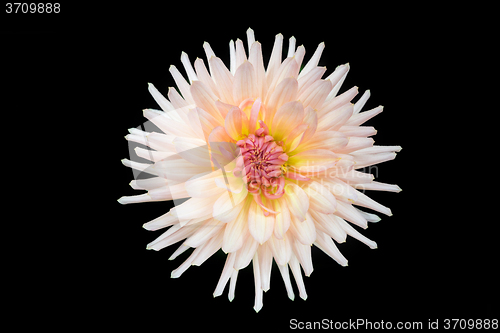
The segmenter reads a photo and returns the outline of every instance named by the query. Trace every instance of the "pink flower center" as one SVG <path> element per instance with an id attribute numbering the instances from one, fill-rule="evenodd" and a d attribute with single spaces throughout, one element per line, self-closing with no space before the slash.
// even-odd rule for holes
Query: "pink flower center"
<path id="1" fill-rule="evenodd" d="M 284 145 L 282 141 L 275 141 L 273 137 L 269 134 L 269 130 L 266 124 L 261 120 L 259 120 L 260 128 L 253 134 L 249 134 L 247 138 L 238 141 L 237 144 L 240 148 L 242 157 L 238 162 L 235 171 L 239 174 L 243 176 L 247 183 L 248 191 L 253 194 L 255 199 L 263 209 L 265 214 L 273 211 L 262 205 L 260 198 L 260 192 L 261 190 L 265 198 L 270 199 L 280 198 L 284 193 L 286 168 L 285 164 L 288 159 L 288 155 L 283 150 Z"/>

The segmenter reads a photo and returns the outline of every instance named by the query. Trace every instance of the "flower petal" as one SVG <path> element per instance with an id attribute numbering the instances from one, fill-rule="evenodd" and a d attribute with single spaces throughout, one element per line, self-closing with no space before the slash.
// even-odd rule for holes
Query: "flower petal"
<path id="1" fill-rule="evenodd" d="M 291 217 L 290 231 L 293 238 L 297 240 L 301 243 L 305 245 L 312 245 L 316 238 L 316 229 L 314 225 L 314 221 L 308 212 L 306 219 L 302 222 L 293 215 Z"/>
<path id="2" fill-rule="evenodd" d="M 265 120 L 266 124 L 272 124 L 273 120 L 278 109 L 282 107 L 286 103 L 290 102 L 296 99 L 296 97 L 298 86 L 297 80 L 294 78 L 286 78 L 280 82 L 276 88 L 272 93 L 269 97 L 268 95 L 269 101 L 266 106 Z"/>
<path id="3" fill-rule="evenodd" d="M 296 257 L 296 256 L 292 255 L 292 256 L 289 263 L 290 269 L 291 269 L 298 288 L 299 290 L 299 295 L 303 300 L 307 300 L 307 295 L 300 268 L 299 262 Z"/>
<path id="4" fill-rule="evenodd" d="M 349 119 L 352 115 L 353 108 L 353 104 L 348 104 L 341 107 L 330 112 L 319 119 L 318 127 L 318 131 L 325 131 L 330 130 L 337 131 L 345 124 L 346 124 Z"/>
<path id="5" fill-rule="evenodd" d="M 300 173 L 320 173 L 324 172 L 328 169 L 334 167 L 340 159 L 337 155 L 332 152 L 328 150 L 322 149 L 314 149 L 298 153 L 289 158 L 288 164 L 292 166 Z"/>
<path id="6" fill-rule="evenodd" d="M 314 181 L 307 184 L 305 191 L 308 195 L 310 204 L 309 208 L 316 211 L 326 214 L 334 213 L 336 210 L 336 199 L 334 195 L 330 192 L 328 188 L 315 181 Z"/>
<path id="7" fill-rule="evenodd" d="M 270 214 L 267 216 L 264 215 L 262 210 L 258 204 L 253 200 L 248 213 L 248 228 L 250 233 L 255 240 L 261 245 L 268 240 L 271 236 L 273 232 L 274 228 L 274 215 Z"/>
<path id="8" fill-rule="evenodd" d="M 308 73 L 314 68 L 318 65 L 320 58 L 325 47 L 325 43 L 323 42 L 318 45 L 318 46 L 310 60 L 308 62 L 302 70 L 298 78 L 302 77 Z"/>
<path id="9" fill-rule="evenodd" d="M 286 204 L 285 198 L 284 197 L 274 200 L 272 200 L 273 204 L 274 211 L 280 212 L 275 217 L 274 232 L 274 236 L 278 239 L 283 239 L 290 225 L 290 213 Z"/>
<path id="10" fill-rule="evenodd" d="M 320 118 L 331 112 L 331 111 L 339 108 L 347 104 L 357 95 L 358 91 L 358 87 L 355 86 L 342 94 L 336 97 L 329 101 L 325 102 L 319 113 Z"/>
<path id="11" fill-rule="evenodd" d="M 347 266 L 348 261 L 341 253 L 330 237 L 321 231 L 317 231 L 317 238 L 315 244 L 319 248 L 333 259 L 342 266 Z"/>
<path id="12" fill-rule="evenodd" d="M 254 98 L 258 97 L 257 86 L 257 79 L 256 74 L 254 68 L 250 62 L 245 60 L 243 64 L 237 68 L 234 78 L 233 85 L 233 99 L 237 104 L 248 98 Z"/>
<path id="13" fill-rule="evenodd" d="M 226 103 L 234 105 L 233 94 L 233 76 L 224 64 L 221 59 L 212 56 L 209 60 L 212 76 L 215 80 L 220 96 L 221 100 Z"/>
<path id="14" fill-rule="evenodd" d="M 303 151 L 315 149 L 326 149 L 330 150 L 334 152 L 338 152 L 348 145 L 348 139 L 345 134 L 340 132 L 334 131 L 328 131 L 324 132 L 319 132 L 314 135 L 312 139 L 303 144 L 302 143 L 293 151 L 298 153 Z"/>
<path id="15" fill-rule="evenodd" d="M 348 235 L 357 239 L 367 245 L 372 249 L 378 248 L 377 247 L 377 243 L 369 239 L 360 233 L 345 221 L 342 219 L 340 219 L 335 222 L 337 223 L 345 230 Z"/>
<path id="16" fill-rule="evenodd" d="M 285 195 L 284 195 L 287 208 L 289 209 L 291 217 L 295 217 L 301 222 L 306 219 L 306 214 L 309 208 L 309 199 L 307 194 L 302 188 L 295 184 L 291 182 L 287 181 L 284 189 Z"/>
<path id="17" fill-rule="evenodd" d="M 313 219 L 315 223 L 316 230 L 322 231 L 329 236 L 339 243 L 342 243 L 346 241 L 346 234 L 345 230 L 341 228 L 338 224 L 335 223 L 336 219 L 340 219 L 339 217 L 333 214 L 325 214 L 315 211 L 311 210 L 310 214 Z"/>
<path id="18" fill-rule="evenodd" d="M 220 126 L 224 122 L 223 118 L 215 104 L 215 101 L 218 99 L 204 83 L 200 81 L 194 81 L 190 87 L 190 91 L 195 102 L 197 106 L 209 113 L 213 117 L 217 120 Z"/>
<path id="19" fill-rule="evenodd" d="M 271 132 L 275 140 L 278 141 L 282 140 L 291 130 L 300 125 L 304 117 L 304 110 L 301 102 L 296 101 L 292 101 L 285 104 L 279 108 L 272 122 L 272 127 Z"/>
<path id="20" fill-rule="evenodd" d="M 229 253 L 227 256 L 225 264 L 221 275 L 215 290 L 212 297 L 216 297 L 221 295 L 228 281 L 231 276 L 232 275 L 234 262 L 236 257 L 234 253 Z"/>
<path id="21" fill-rule="evenodd" d="M 243 124 L 243 116 L 247 116 L 237 107 L 233 107 L 228 113 L 225 119 L 224 125 L 226 132 L 233 140 L 237 141 L 241 139 L 242 130 Z"/>
<path id="22" fill-rule="evenodd" d="M 280 265 L 286 265 L 290 259 L 292 253 L 291 246 L 291 241 L 289 237 L 285 234 L 282 239 L 277 239 L 273 234 L 269 239 L 267 243 L 274 257 L 277 264 Z"/>
<path id="23" fill-rule="evenodd" d="M 310 275 L 313 271 L 313 267 L 311 255 L 311 245 L 305 245 L 300 242 L 296 239 L 293 239 L 292 244 L 292 248 L 295 255 L 302 267 L 304 271 L 304 274 L 309 277 Z"/>
<path id="24" fill-rule="evenodd" d="M 248 232 L 247 220 L 248 212 L 248 204 L 243 206 L 238 215 L 237 218 L 227 223 L 224 234 L 222 246 L 222 250 L 226 253 L 234 252 L 241 248 Z"/>
<path id="25" fill-rule="evenodd" d="M 318 109 L 322 107 L 322 106 L 325 101 L 328 94 L 332 90 L 332 85 L 330 81 L 326 80 L 318 80 L 312 84 L 300 95 L 299 95 L 298 99 L 302 101 L 303 105 L 306 107 L 310 106 L 314 109 Z"/>

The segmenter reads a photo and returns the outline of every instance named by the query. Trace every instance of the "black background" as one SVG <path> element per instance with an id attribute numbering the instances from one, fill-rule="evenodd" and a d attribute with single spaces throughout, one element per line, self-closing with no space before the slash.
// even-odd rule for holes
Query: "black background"
<path id="1" fill-rule="evenodd" d="M 365 319 L 376 321 L 423 321 L 450 318 L 498 318 L 497 253 L 488 231 L 476 218 L 483 206 L 472 203 L 475 191 L 456 174 L 466 170 L 463 141 L 457 150 L 457 125 L 448 122 L 452 110 L 449 88 L 457 78 L 449 56 L 462 39 L 456 21 L 443 22 L 442 14 L 409 6 L 392 8 L 284 3 L 278 7 L 256 4 L 237 5 L 180 3 L 161 7 L 144 5 L 63 5 L 60 15 L 3 14 L 2 29 L 5 94 L 9 100 L 8 120 L 18 136 L 31 138 L 28 148 L 15 141 L 28 156 L 22 164 L 30 175 L 16 187 L 34 186 L 27 198 L 32 205 L 43 201 L 43 208 L 27 208 L 25 214 L 36 211 L 36 218 L 21 217 L 22 229 L 36 240 L 36 249 L 9 256 L 14 265 L 13 282 L 22 282 L 22 300 L 13 304 L 14 312 L 51 310 L 41 323 L 66 326 L 61 319 L 68 318 L 72 327 L 119 329 L 133 327 L 135 331 L 168 331 L 178 329 L 287 329 L 292 318 L 302 321 Z M 263 47 L 265 64 L 269 58 L 276 33 L 283 33 L 285 55 L 291 35 L 306 48 L 306 62 L 321 41 L 327 44 L 319 65 L 327 66 L 327 76 L 338 65 L 350 62 L 351 70 L 340 92 L 356 85 L 361 93 L 369 88 L 372 95 L 364 110 L 384 105 L 384 111 L 367 123 L 379 131 L 374 138 L 377 145 L 401 145 L 403 149 L 395 160 L 378 165 L 378 181 L 400 185 L 402 193 L 370 192 L 371 197 L 392 209 L 393 214 L 362 232 L 379 244 L 376 251 L 350 237 L 338 247 L 350 263 L 343 268 L 318 249 L 312 248 L 314 272 L 304 279 L 308 296 L 307 302 L 300 299 L 293 279 L 295 302 L 288 299 L 277 266 L 273 267 L 270 290 L 264 294 L 264 307 L 257 315 L 252 308 L 255 300 L 251 265 L 239 273 L 234 301 L 227 301 L 227 288 L 221 297 L 212 297 L 226 258 L 220 251 L 200 267 L 192 267 L 178 279 L 171 279 L 169 274 L 187 258 L 187 252 L 172 262 L 168 260 L 176 245 L 158 252 L 145 250 L 146 245 L 162 233 L 143 230 L 142 225 L 169 210 L 171 203 L 148 203 L 122 206 L 116 201 L 120 196 L 138 194 L 127 185 L 134 175 L 119 160 L 128 158 L 127 129 L 143 124 L 142 109 L 158 107 L 146 89 L 149 81 L 166 95 L 167 87 L 176 85 L 167 70 L 172 63 L 183 73 L 180 56 L 184 50 L 193 62 L 197 57 L 204 58 L 203 41 L 208 41 L 218 57 L 229 64 L 228 40 L 241 38 L 246 45 L 246 28 L 251 27 Z M 22 274 L 28 265 L 29 275 Z"/>

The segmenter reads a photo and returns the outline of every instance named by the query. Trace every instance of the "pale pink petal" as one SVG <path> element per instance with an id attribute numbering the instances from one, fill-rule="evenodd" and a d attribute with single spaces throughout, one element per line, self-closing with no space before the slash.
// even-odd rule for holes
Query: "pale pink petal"
<path id="1" fill-rule="evenodd" d="M 261 276 L 260 271 L 259 258 L 257 253 L 255 253 L 255 255 L 253 259 L 253 268 L 255 287 L 255 295 L 254 310 L 258 313 L 261 309 L 263 305 L 263 301 L 262 300 L 263 296 L 263 292 L 261 282 Z"/>
<path id="2" fill-rule="evenodd" d="M 355 163 L 356 161 L 355 168 L 356 169 L 358 169 L 366 167 L 372 165 L 377 164 L 391 160 L 392 160 L 396 157 L 396 153 L 390 153 L 368 154 L 354 155 Z"/>
<path id="3" fill-rule="evenodd" d="M 317 231 L 317 238 L 315 244 L 319 248 L 333 259 L 342 266 L 347 266 L 348 261 L 341 253 L 333 242 L 331 237 L 327 235 L 320 231 Z"/>
<path id="4" fill-rule="evenodd" d="M 277 111 L 271 126 L 271 132 L 275 140 L 279 141 L 283 139 L 287 133 L 296 127 L 300 125 L 304 117 L 304 109 L 301 103 L 297 101 L 292 101 L 294 102 L 289 102 L 280 107 Z"/>
<path id="5" fill-rule="evenodd" d="M 320 111 L 319 118 L 321 118 L 332 111 L 333 110 L 337 109 L 347 104 L 357 95 L 358 91 L 358 87 L 355 86 L 342 94 L 330 100 L 325 102 Z"/>
<path id="6" fill-rule="evenodd" d="M 313 219 L 315 223 L 316 231 L 320 230 L 332 238 L 339 243 L 342 243 L 346 241 L 346 234 L 345 230 L 341 228 L 338 224 L 335 223 L 335 220 L 340 218 L 333 214 L 325 214 L 311 210 L 310 214 Z"/>
<path id="7" fill-rule="evenodd" d="M 263 243 L 265 244 L 260 245 L 258 249 L 259 263 L 260 267 L 261 281 L 261 287 L 264 292 L 268 291 L 270 289 L 270 285 L 271 271 L 273 258 L 272 253 L 267 243 Z"/>
<path id="8" fill-rule="evenodd" d="M 365 111 L 352 116 L 345 124 L 346 125 L 355 126 L 363 124 L 365 122 L 383 111 L 383 106 L 379 106 L 375 108 L 368 111 Z"/>
<path id="9" fill-rule="evenodd" d="M 248 234 L 247 217 L 248 213 L 248 209 L 241 209 L 239 214 L 237 218 L 227 223 L 224 234 L 222 246 L 222 250 L 226 253 L 234 252 L 241 248 L 245 239 L 246 235 Z"/>
<path id="10" fill-rule="evenodd" d="M 359 226 L 364 229 L 368 228 L 366 219 L 358 213 L 356 209 L 350 204 L 345 203 L 339 200 L 338 202 L 337 200 L 337 210 L 334 214 L 346 220 Z M 358 202 L 359 200 L 359 193 L 358 195 Z"/>
<path id="11" fill-rule="evenodd" d="M 326 172 L 326 170 L 335 166 L 340 159 L 337 155 L 332 152 L 328 150 L 322 149 L 314 149 L 301 152 L 289 158 L 288 162 L 300 173 L 319 173 Z"/>
<path id="12" fill-rule="evenodd" d="M 352 237 L 357 239 L 367 245 L 372 249 L 376 249 L 377 247 L 377 243 L 371 240 L 364 236 L 355 229 L 350 225 L 348 223 L 341 219 L 340 219 L 336 221 L 346 232 L 346 233 Z"/>
<path id="13" fill-rule="evenodd" d="M 209 154 L 208 146 L 205 141 L 198 139 L 192 138 L 188 138 L 176 137 L 173 142 L 175 146 L 177 153 L 184 159 L 198 166 L 209 168 L 211 167 L 210 152 Z"/>
<path id="14" fill-rule="evenodd" d="M 308 142 L 314 135 L 316 133 L 317 125 L 318 125 L 317 112 L 313 109 L 311 107 L 307 107 L 304 111 L 305 115 L 303 120 L 303 124 L 307 124 L 308 126 L 307 130 L 304 133 L 302 137 L 301 144 Z"/>
<path id="15" fill-rule="evenodd" d="M 187 75 L 188 75 L 189 82 L 191 85 L 193 81 L 197 81 L 199 79 L 198 78 L 190 62 L 188 55 L 184 52 L 182 52 L 181 57 L 181 61 L 183 65 Z"/>
<path id="16" fill-rule="evenodd" d="M 268 240 L 271 236 L 273 232 L 274 228 L 274 214 L 270 214 L 266 217 L 258 204 L 254 200 L 250 206 L 248 217 L 248 228 L 250 233 L 255 240 L 261 245 Z"/>
<path id="17" fill-rule="evenodd" d="M 285 265 L 278 265 L 279 270 L 286 287 L 287 295 L 292 302 L 294 300 L 294 296 L 293 287 L 292 287 L 290 278 L 289 273 L 288 264 L 283 264 Z"/>
<path id="18" fill-rule="evenodd" d="M 190 91 L 193 98 L 197 106 L 201 108 L 207 112 L 219 122 L 219 125 L 223 124 L 224 120 L 215 104 L 215 102 L 218 98 L 203 82 L 199 81 L 194 81 L 190 87 Z"/>
<path id="19" fill-rule="evenodd" d="M 274 236 L 278 239 L 283 239 L 290 225 L 290 213 L 287 206 L 285 198 L 282 197 L 273 201 L 273 205 L 274 211 L 280 212 L 275 217 L 274 232 Z"/>
<path id="20" fill-rule="evenodd" d="M 233 107 L 228 113 L 225 119 L 224 125 L 226 132 L 233 140 L 237 141 L 241 139 L 242 130 L 243 122 L 243 117 L 246 116 L 239 108 Z"/>
<path id="21" fill-rule="evenodd" d="M 376 134 L 377 132 L 374 127 L 370 126 L 354 126 L 344 125 L 338 130 L 341 132 L 350 137 L 354 136 L 355 137 L 366 137 L 371 136 Z"/>
<path id="22" fill-rule="evenodd" d="M 195 104 L 194 100 L 192 98 L 190 91 L 190 86 L 189 84 L 174 65 L 170 65 L 169 71 L 171 74 L 185 101 L 189 104 Z"/>
<path id="23" fill-rule="evenodd" d="M 206 85 L 217 98 L 220 98 L 217 87 L 216 86 L 214 80 L 213 80 L 204 64 L 203 60 L 199 58 L 198 57 L 194 63 L 194 65 L 198 79 Z"/>
<path id="24" fill-rule="evenodd" d="M 333 88 L 329 95 L 328 94 L 327 101 L 328 101 L 334 98 L 337 94 L 340 88 L 346 77 L 349 70 L 349 64 L 347 63 L 348 64 L 341 65 L 337 67 L 333 73 L 329 75 L 326 79 L 331 81 L 333 85 Z"/>
<path id="25" fill-rule="evenodd" d="M 328 94 L 332 90 L 332 85 L 330 81 L 326 80 L 318 80 L 311 85 L 300 95 L 299 95 L 298 99 L 302 101 L 303 105 L 306 107 L 310 106 L 314 109 L 318 109 L 321 108 Z"/>
<path id="26" fill-rule="evenodd" d="M 234 270 L 233 265 L 234 265 L 234 261 L 236 257 L 234 253 L 230 253 L 227 257 L 223 270 L 215 290 L 212 297 L 216 297 L 221 295 Z"/>
<path id="27" fill-rule="evenodd" d="M 175 110 L 172 104 L 155 88 L 153 84 L 149 83 L 148 84 L 148 89 L 152 96 L 163 111 L 167 112 Z"/>
<path id="28" fill-rule="evenodd" d="M 336 203 L 337 201 L 334 195 L 330 192 L 329 188 L 315 181 L 311 181 L 313 182 L 308 183 L 304 191 L 308 194 L 309 200 L 309 205 L 310 209 L 326 214 L 334 213 L 336 210 Z"/>
<path id="29" fill-rule="evenodd" d="M 211 238 L 216 234 L 220 232 L 225 228 L 225 224 L 212 218 L 202 222 L 201 228 L 200 226 L 195 233 L 185 240 L 184 245 L 191 247 L 196 248 L 207 242 Z"/>
<path id="30" fill-rule="evenodd" d="M 308 212 L 306 219 L 302 222 L 293 215 L 291 215 L 291 223 L 289 229 L 293 238 L 305 245 L 312 245 L 316 238 L 316 230 L 313 219 Z"/>
<path id="31" fill-rule="evenodd" d="M 243 269 L 249 265 L 257 250 L 259 245 L 257 241 L 249 234 L 247 234 L 242 246 L 236 253 L 236 259 L 234 267 L 237 270 Z"/>
<path id="32" fill-rule="evenodd" d="M 227 103 L 234 105 L 235 103 L 233 99 L 233 76 L 224 64 L 221 59 L 214 57 L 210 57 L 209 61 L 211 68 L 212 76 L 215 80 L 222 102 Z"/>
<path id="33" fill-rule="evenodd" d="M 388 207 L 384 206 L 367 196 L 363 193 L 358 191 L 356 191 L 358 198 L 355 203 L 356 205 L 372 209 L 388 216 L 392 216 L 392 212 L 391 211 Z"/>
<path id="34" fill-rule="evenodd" d="M 325 178 L 324 183 L 325 187 L 329 189 L 337 199 L 344 202 L 349 204 L 355 202 L 358 198 L 356 190 L 341 180 L 337 178 Z"/>
<path id="35" fill-rule="evenodd" d="M 290 259 L 292 252 L 291 248 L 290 237 L 286 235 L 281 239 L 277 239 L 273 234 L 267 243 L 269 247 L 275 259 L 275 260 L 278 265 L 286 265 Z"/>
<path id="36" fill-rule="evenodd" d="M 165 227 L 170 226 L 179 222 L 177 217 L 169 212 L 157 218 L 156 218 L 149 222 L 143 224 L 143 228 L 150 231 L 155 231 Z"/>
<path id="37" fill-rule="evenodd" d="M 366 90 L 356 103 L 355 102 L 353 114 L 354 115 L 358 114 L 366 103 L 370 96 L 370 90 Z"/>
<path id="38" fill-rule="evenodd" d="M 254 42 L 250 48 L 249 57 L 249 61 L 253 66 L 256 73 L 257 92 L 261 99 L 265 101 L 267 94 L 267 86 L 266 75 L 264 67 L 261 48 L 261 44 L 258 42 Z"/>
<path id="39" fill-rule="evenodd" d="M 313 244 L 305 245 L 303 244 L 296 239 L 295 238 L 292 242 L 292 249 L 295 255 L 302 267 L 304 271 L 305 276 L 310 276 L 310 275 L 313 271 L 313 267 L 311 255 L 311 245 Z M 316 236 L 315 239 L 316 241 Z"/>
<path id="40" fill-rule="evenodd" d="M 235 45 L 233 40 L 230 40 L 229 46 L 230 48 L 230 64 L 229 69 L 231 73 L 232 74 L 234 75 L 236 71 L 237 66 L 236 65 L 236 52 Z"/>
<path id="41" fill-rule="evenodd" d="M 293 57 L 295 53 L 295 49 L 296 41 L 295 37 L 292 36 L 289 40 L 289 45 L 288 50 L 287 57 Z"/>
<path id="42" fill-rule="evenodd" d="M 316 50 L 311 58 L 302 70 L 299 76 L 299 78 L 304 76 L 314 68 L 316 68 L 318 64 L 323 51 L 325 47 L 325 43 L 323 42 L 318 45 L 318 46 Z"/>
<path id="43" fill-rule="evenodd" d="M 373 138 L 359 137 L 350 137 L 348 142 L 347 145 L 342 148 L 337 150 L 336 152 L 339 153 L 344 154 L 348 154 L 356 151 L 362 149 L 367 148 L 373 146 L 374 141 Z"/>
<path id="44" fill-rule="evenodd" d="M 224 191 L 220 196 L 214 203 L 213 208 L 213 217 L 218 220 L 222 221 L 224 223 L 228 223 L 235 220 L 238 216 L 242 209 L 244 209 L 245 201 L 247 195 L 247 191 L 246 187 L 239 193 L 233 193 L 229 191 Z"/>
<path id="45" fill-rule="evenodd" d="M 292 256 L 289 263 L 290 269 L 291 269 L 296 282 L 297 286 L 299 290 L 299 295 L 303 300 L 307 300 L 307 295 L 300 268 L 300 266 L 299 262 L 296 257 L 293 254 Z"/>
<path id="46" fill-rule="evenodd" d="M 344 133 L 335 131 L 317 132 L 312 138 L 305 143 L 301 143 L 295 150 L 296 153 L 308 150 L 326 148 L 334 152 L 339 152 L 343 149 L 348 145 L 348 139 Z"/>
<path id="47" fill-rule="evenodd" d="M 214 237 L 210 238 L 210 240 L 203 245 L 197 248 L 195 251 L 198 252 L 196 258 L 193 260 L 192 265 L 200 266 L 202 264 L 210 257 L 217 252 L 221 248 L 224 232 L 218 232 Z"/>
<path id="48" fill-rule="evenodd" d="M 325 67 L 316 67 L 306 74 L 298 79 L 298 96 L 300 96 L 315 82 L 321 79 L 327 68 Z"/>
<path id="49" fill-rule="evenodd" d="M 236 44 L 235 56 L 236 64 L 236 71 L 247 59 L 243 43 L 240 39 L 237 39 Z"/>
<path id="50" fill-rule="evenodd" d="M 306 192 L 302 188 L 295 184 L 287 181 L 285 188 L 285 193 L 284 197 L 286 202 L 287 208 L 289 209 L 291 217 L 295 216 L 300 222 L 304 221 L 306 218 L 306 214 L 309 208 L 309 199 Z"/>
<path id="51" fill-rule="evenodd" d="M 238 67 L 235 74 L 233 84 L 233 100 L 238 103 L 248 98 L 256 98 L 258 95 L 257 77 L 254 68 L 251 63 L 245 60 L 245 62 Z"/>
<path id="52" fill-rule="evenodd" d="M 276 112 L 280 108 L 286 103 L 290 102 L 296 99 L 296 97 L 298 86 L 297 80 L 294 78 L 286 78 L 280 82 L 276 88 L 272 93 L 269 97 L 268 95 L 269 101 L 266 105 L 265 122 L 270 125 L 275 117 Z"/>
<path id="53" fill-rule="evenodd" d="M 270 59 L 267 67 L 266 74 L 266 80 L 268 87 L 272 83 L 273 79 L 281 64 L 282 54 L 283 34 L 278 34 L 275 38 L 275 42 L 272 51 Z"/>
<path id="54" fill-rule="evenodd" d="M 228 294 L 228 298 L 231 303 L 234 298 L 235 290 L 238 273 L 239 272 L 238 270 L 234 270 L 231 276 L 230 281 L 230 286 Z"/>
<path id="55" fill-rule="evenodd" d="M 372 190 L 383 191 L 396 192 L 400 192 L 401 188 L 397 185 L 384 183 L 373 181 L 374 182 L 363 184 L 357 184 L 353 185 L 354 188 L 362 190 Z"/>
<path id="56" fill-rule="evenodd" d="M 196 231 L 199 226 L 199 224 L 189 228 L 183 228 L 179 225 L 175 225 L 170 228 L 163 234 L 155 240 L 147 245 L 148 250 L 152 249 L 158 251 L 190 236 Z"/>
<path id="57" fill-rule="evenodd" d="M 337 131 L 349 120 L 352 115 L 353 105 L 351 104 L 347 104 L 343 106 L 330 112 L 319 119 L 317 131 L 324 131 L 328 130 L 333 131 Z"/>

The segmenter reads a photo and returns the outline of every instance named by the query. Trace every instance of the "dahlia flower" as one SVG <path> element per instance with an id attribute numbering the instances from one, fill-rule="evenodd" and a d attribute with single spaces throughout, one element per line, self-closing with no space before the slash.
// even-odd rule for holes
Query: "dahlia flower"
<path id="1" fill-rule="evenodd" d="M 179 90 L 169 88 L 167 100 L 151 83 L 148 89 L 162 110 L 144 109 L 144 116 L 163 132 L 147 132 L 137 128 L 130 129 L 126 139 L 152 148 L 135 147 L 135 154 L 152 162 L 144 163 L 123 159 L 123 164 L 153 177 L 145 179 L 135 178 L 130 187 L 148 192 L 118 199 L 121 204 L 168 200 L 176 200 L 176 206 L 163 215 L 143 225 L 148 231 L 169 227 L 162 235 L 147 245 L 147 249 L 159 250 L 178 242 L 183 242 L 169 259 L 175 258 L 191 248 L 195 248 L 186 260 L 170 274 L 173 279 L 179 277 L 192 265 L 200 265 L 220 249 L 228 255 L 213 297 L 220 296 L 230 279 L 229 300 L 233 299 L 239 270 L 252 263 L 255 283 L 255 312 L 262 308 L 263 291 L 269 290 L 272 261 L 276 261 L 290 299 L 295 299 L 289 273 L 290 267 L 302 299 L 307 297 L 300 266 L 307 277 L 313 272 L 311 246 L 315 245 L 342 266 L 347 266 L 347 260 L 339 251 L 333 240 L 339 243 L 345 242 L 348 234 L 374 249 L 377 243 L 363 236 L 352 224 L 367 229 L 367 222 L 378 222 L 379 216 L 357 208 L 363 207 L 391 216 L 391 210 L 366 196 L 363 190 L 400 191 L 398 186 L 374 181 L 374 176 L 359 169 L 394 159 L 401 146 L 375 146 L 371 137 L 377 133 L 373 127 L 360 125 L 381 112 L 382 106 L 361 112 L 371 93 L 367 90 L 354 104 L 350 102 L 359 93 L 356 86 L 341 94 L 337 94 L 349 70 L 349 63 L 339 66 L 323 80 L 326 68 L 317 65 L 326 44 L 321 43 L 304 67 L 304 46 L 296 47 L 296 38 L 290 37 L 286 59 L 282 61 L 283 35 L 277 34 L 268 65 L 264 67 L 261 47 L 250 28 L 247 32 L 247 55 L 243 41 L 230 42 L 230 65 L 228 69 L 207 42 L 203 45 L 208 63 L 208 69 L 202 59 L 197 58 L 193 66 L 185 52 L 180 57 L 188 78 L 187 81 L 174 65 L 169 70 Z"/>

